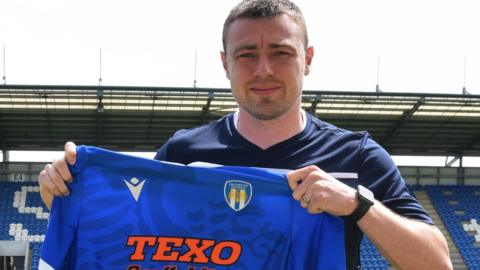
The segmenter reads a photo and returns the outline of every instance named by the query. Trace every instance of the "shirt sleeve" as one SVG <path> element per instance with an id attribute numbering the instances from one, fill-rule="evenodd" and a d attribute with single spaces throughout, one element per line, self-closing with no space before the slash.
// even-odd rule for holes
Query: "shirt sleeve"
<path id="1" fill-rule="evenodd" d="M 396 165 L 388 153 L 379 145 L 366 134 L 362 141 L 359 163 L 359 183 L 369 188 L 374 194 L 376 199 L 380 201 L 387 207 L 398 214 L 410 218 L 420 220 L 429 224 L 433 224 L 432 220 L 425 210 L 416 199 L 409 191 L 404 180 L 401 175 Z"/>
<path id="2" fill-rule="evenodd" d="M 177 131 L 176 131 L 174 135 L 167 140 L 157 152 L 154 158 L 155 160 L 164 161 L 174 161 L 171 156 L 168 155 L 169 148 L 171 144 L 172 144 L 176 137 L 185 132 L 187 130 L 182 129 Z"/>
<path id="3" fill-rule="evenodd" d="M 163 161 L 167 161 L 167 156 L 168 140 L 156 153 L 156 155 L 154 157 L 155 160 Z"/>

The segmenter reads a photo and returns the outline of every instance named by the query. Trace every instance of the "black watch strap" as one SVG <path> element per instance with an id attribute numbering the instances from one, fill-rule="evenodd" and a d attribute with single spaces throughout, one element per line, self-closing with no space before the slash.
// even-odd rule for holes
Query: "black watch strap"
<path id="1" fill-rule="evenodd" d="M 355 223 L 359 221 L 368 211 L 370 208 L 374 203 L 374 197 L 372 192 L 368 189 L 358 184 L 357 188 L 356 197 L 357 195 L 358 204 L 356 208 L 350 215 L 344 216 L 344 218 L 348 221 Z"/>

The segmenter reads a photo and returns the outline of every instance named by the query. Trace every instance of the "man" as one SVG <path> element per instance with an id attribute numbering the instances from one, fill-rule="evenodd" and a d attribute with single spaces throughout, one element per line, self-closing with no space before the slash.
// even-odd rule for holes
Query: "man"
<path id="1" fill-rule="evenodd" d="M 287 0 L 248 0 L 242 2 L 231 11 L 224 24 L 223 37 L 224 50 L 221 54 L 221 59 L 234 96 L 239 105 L 239 111 L 215 122 L 196 128 L 177 132 L 157 153 L 155 159 L 186 163 L 201 161 L 229 165 L 254 166 L 295 170 L 288 174 L 289 184 L 293 191 L 293 197 L 312 214 L 324 212 L 345 218 L 345 239 L 348 269 L 357 269 L 359 265 L 359 248 L 362 234 L 366 235 L 389 260 L 400 269 L 452 269 L 445 239 L 419 204 L 408 192 L 397 168 L 386 152 L 365 133 L 346 131 L 321 121 L 301 110 L 301 98 L 304 76 L 309 74 L 314 48 L 308 45 L 308 35 L 303 16 L 297 6 Z M 65 157 L 46 166 L 39 176 L 42 199 L 50 206 L 53 196 L 69 195 L 64 181 L 72 180 L 66 164 L 75 162 L 75 144 L 67 143 L 65 147 Z M 325 172 L 349 175 L 352 181 L 343 183 Z"/>

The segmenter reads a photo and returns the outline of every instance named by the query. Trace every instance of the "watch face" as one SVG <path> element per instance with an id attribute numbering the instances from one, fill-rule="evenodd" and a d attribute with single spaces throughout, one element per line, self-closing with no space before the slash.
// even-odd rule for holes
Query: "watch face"
<path id="1" fill-rule="evenodd" d="M 374 201 L 374 196 L 372 192 L 368 189 L 362 186 L 363 185 L 358 185 L 358 192 L 361 199 L 365 201 L 371 205 L 373 205 Z"/>

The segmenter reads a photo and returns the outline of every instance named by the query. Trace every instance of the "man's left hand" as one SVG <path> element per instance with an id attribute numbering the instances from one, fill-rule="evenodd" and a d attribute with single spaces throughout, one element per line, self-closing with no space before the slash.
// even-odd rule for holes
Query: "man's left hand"
<path id="1" fill-rule="evenodd" d="M 307 208 L 309 213 L 317 213 L 326 212 L 333 215 L 338 216 L 348 215 L 352 213 L 358 204 L 356 197 L 356 190 L 341 182 L 319 168 L 313 165 L 289 172 L 287 176 L 289 185 L 293 191 L 293 198 L 301 203 L 302 207 Z"/>

